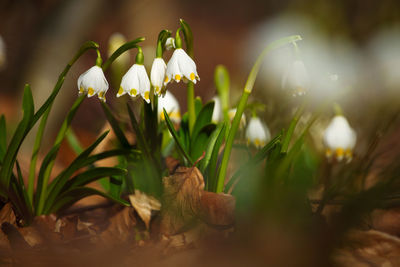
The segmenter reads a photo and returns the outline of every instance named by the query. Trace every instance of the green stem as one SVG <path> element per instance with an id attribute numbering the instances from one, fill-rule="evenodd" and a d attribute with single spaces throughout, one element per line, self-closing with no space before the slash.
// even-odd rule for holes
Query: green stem
<path id="1" fill-rule="evenodd" d="M 266 46 L 266 47 L 258 57 L 255 63 L 252 68 L 245 85 L 244 90 L 237 108 L 237 110 L 230 129 L 226 143 L 217 182 L 217 188 L 216 192 L 219 193 L 223 191 L 226 173 L 234 139 L 240 123 L 240 120 L 246 106 L 248 98 L 254 86 L 255 81 L 260 68 L 264 58 L 270 51 L 292 42 L 297 41 L 302 39 L 299 35 L 293 35 L 278 40 L 273 42 Z"/>
<path id="2" fill-rule="evenodd" d="M 106 71 L 111 64 L 123 53 L 128 50 L 134 48 L 138 48 L 137 43 L 144 41 L 145 39 L 144 37 L 140 37 L 132 41 L 126 43 L 119 47 L 104 63 L 102 67 L 103 71 Z"/>
<path id="3" fill-rule="evenodd" d="M 219 193 L 223 191 L 226 173 L 233 144 L 236 134 L 240 124 L 241 118 L 247 103 L 248 98 L 250 94 L 250 92 L 246 91 L 244 91 L 237 107 L 237 110 L 234 118 L 232 122 L 231 128 L 228 135 L 222 160 L 220 170 L 217 181 L 217 185 L 216 192 Z"/>
<path id="4" fill-rule="evenodd" d="M 195 107 L 195 99 L 194 86 L 193 82 L 190 82 L 189 80 L 187 87 L 187 105 L 189 120 L 189 126 L 190 134 L 191 134 L 196 120 Z"/>

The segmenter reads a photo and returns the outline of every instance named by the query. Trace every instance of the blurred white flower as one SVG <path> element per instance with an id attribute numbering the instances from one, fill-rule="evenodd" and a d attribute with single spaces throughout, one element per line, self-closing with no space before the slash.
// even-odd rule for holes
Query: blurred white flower
<path id="1" fill-rule="evenodd" d="M 290 90 L 293 96 L 299 95 L 298 96 L 304 95 L 308 90 L 309 86 L 309 77 L 303 61 L 299 60 L 294 60 L 289 66 L 286 70 L 282 78 L 282 88 Z"/>
<path id="2" fill-rule="evenodd" d="M 235 116 L 236 112 L 237 109 L 235 108 L 228 110 L 228 116 L 231 122 L 232 122 Z M 239 127 L 239 129 L 243 129 L 245 127 L 246 123 L 246 118 L 243 112 L 240 122 Z"/>
<path id="3" fill-rule="evenodd" d="M 172 37 L 168 37 L 170 38 L 167 38 L 165 45 L 166 50 L 171 50 L 171 49 L 175 48 L 175 39 Z"/>
<path id="4" fill-rule="evenodd" d="M 212 117 L 212 121 L 213 123 L 217 123 L 221 121 L 222 119 L 222 111 L 221 102 L 218 96 L 214 96 L 212 99 L 213 102 L 214 100 L 214 107 Z"/>
<path id="5" fill-rule="evenodd" d="M 89 98 L 96 94 L 98 94 L 99 99 L 105 102 L 106 100 L 105 95 L 109 87 L 109 85 L 105 77 L 102 69 L 98 66 L 94 66 L 79 76 L 77 84 L 79 90 L 79 94 L 87 94 Z"/>
<path id="6" fill-rule="evenodd" d="M 380 86 L 374 86 L 381 92 L 383 85 L 380 83 L 384 83 L 388 88 L 393 90 L 393 92 L 398 94 L 400 92 L 398 89 L 400 85 L 400 55 L 399 51 L 400 43 L 400 25 L 380 29 L 370 41 L 368 47 L 368 51 L 371 55 L 373 60 L 369 65 L 368 68 L 372 68 L 373 75 L 368 75 L 371 79 L 368 83 L 375 83 Z"/>
<path id="7" fill-rule="evenodd" d="M 160 95 L 162 87 L 163 87 L 163 82 L 165 77 L 166 69 L 167 68 L 165 63 L 163 59 L 161 58 L 155 58 L 152 65 L 150 77 L 151 78 L 151 82 L 157 95 Z"/>
<path id="8" fill-rule="evenodd" d="M 172 56 L 167 65 L 166 76 L 164 82 L 165 87 L 171 80 L 174 80 L 179 83 L 182 78 L 185 81 L 189 80 L 196 84 L 197 80 L 200 81 L 196 68 L 196 64 L 187 54 L 182 48 L 177 48 L 174 52 Z"/>
<path id="9" fill-rule="evenodd" d="M 4 68 L 6 64 L 6 49 L 4 41 L 1 35 L 0 37 L 0 70 Z"/>
<path id="10" fill-rule="evenodd" d="M 165 120 L 163 109 L 165 109 L 169 117 L 173 123 L 179 124 L 181 120 L 180 107 L 178 102 L 174 95 L 168 91 L 166 91 L 165 95 L 158 98 L 158 114 L 160 121 Z"/>
<path id="11" fill-rule="evenodd" d="M 121 84 L 118 92 L 116 97 L 119 97 L 127 93 L 131 96 L 134 97 L 140 94 L 144 100 L 148 103 L 150 102 L 150 81 L 146 71 L 144 65 L 138 64 L 134 64 L 122 78 Z"/>
<path id="12" fill-rule="evenodd" d="M 350 126 L 347 120 L 344 116 L 338 115 L 332 119 L 329 125 L 326 129 L 324 135 L 324 141 L 326 148 L 326 155 L 329 159 L 333 157 L 340 161 L 344 158 L 349 162 L 351 161 L 353 153 L 353 149 L 356 143 L 356 134 L 354 130 Z"/>
<path id="13" fill-rule="evenodd" d="M 271 138 L 271 135 L 269 130 L 266 124 L 261 121 L 258 117 L 252 117 L 249 122 L 246 131 L 246 137 L 248 145 L 252 144 L 257 148 L 259 148 L 264 147 Z"/>
<path id="14" fill-rule="evenodd" d="M 286 36 L 297 34 L 301 35 L 303 39 L 298 45 L 300 50 L 301 59 L 305 64 L 310 83 L 307 88 L 310 100 L 314 102 L 318 102 L 322 99 L 333 98 L 337 100 L 341 97 L 348 99 L 352 92 L 358 95 L 358 91 L 354 90 L 356 84 L 363 80 L 362 75 L 363 67 L 362 65 L 365 59 L 365 55 L 362 50 L 351 41 L 342 36 L 337 36 L 329 35 L 320 24 L 309 16 L 305 16 L 298 13 L 285 13 L 281 14 L 264 21 L 257 25 L 252 29 L 249 37 L 243 39 L 243 46 L 249 46 L 253 48 L 245 50 L 243 54 L 243 66 L 250 68 L 260 52 L 268 43 Z M 264 67 L 260 69 L 260 72 L 257 78 L 260 84 L 264 84 L 266 88 L 276 88 L 282 86 L 282 75 L 288 68 L 288 62 L 293 62 L 293 47 L 288 45 L 270 53 L 264 62 Z M 330 73 L 337 73 L 339 76 L 339 80 L 333 87 L 326 76 Z"/>

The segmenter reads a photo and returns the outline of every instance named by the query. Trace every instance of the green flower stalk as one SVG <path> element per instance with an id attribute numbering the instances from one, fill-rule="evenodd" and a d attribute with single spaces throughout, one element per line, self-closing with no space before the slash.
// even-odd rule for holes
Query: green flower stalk
<path id="1" fill-rule="evenodd" d="M 262 52 L 258 57 L 255 63 L 252 68 L 245 85 L 244 90 L 238 105 L 236 113 L 234 118 L 227 138 L 220 169 L 218 177 L 217 184 L 216 192 L 219 193 L 223 191 L 227 169 L 230 156 L 233 144 L 237 131 L 239 127 L 241 118 L 247 103 L 248 98 L 252 91 L 257 76 L 264 58 L 269 52 L 280 47 L 293 42 L 301 40 L 301 36 L 297 35 L 286 37 L 273 42 L 268 45 Z"/>

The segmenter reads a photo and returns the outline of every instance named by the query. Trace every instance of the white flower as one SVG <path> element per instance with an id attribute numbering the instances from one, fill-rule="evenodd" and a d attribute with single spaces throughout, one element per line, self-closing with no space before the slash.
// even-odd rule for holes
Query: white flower
<path id="1" fill-rule="evenodd" d="M 249 122 L 246 131 L 246 135 L 247 143 L 255 145 L 255 147 L 260 148 L 266 145 L 269 140 L 270 142 L 271 136 L 271 135 L 269 130 L 266 124 L 261 121 L 258 117 L 252 117 Z"/>
<path id="2" fill-rule="evenodd" d="M 326 151 L 326 156 L 330 159 L 333 155 L 339 162 L 344 158 L 346 158 L 348 162 L 351 161 L 353 148 L 355 147 L 356 141 L 356 134 L 354 130 L 350 126 L 348 122 L 345 117 L 339 115 L 334 117 L 325 131 L 324 136 L 324 142 L 327 148 Z"/>
<path id="3" fill-rule="evenodd" d="M 105 77 L 102 69 L 98 66 L 94 66 L 79 76 L 77 84 L 79 90 L 79 94 L 87 94 L 89 98 L 96 94 L 98 94 L 99 99 L 106 102 L 105 95 L 109 87 L 109 85 Z"/>
<path id="4" fill-rule="evenodd" d="M 4 68 L 6 64 L 6 49 L 5 44 L 2 37 L 0 35 L 0 70 Z"/>
<path id="5" fill-rule="evenodd" d="M 162 58 L 155 58 L 152 65 L 150 77 L 151 78 L 151 82 L 157 95 L 160 95 L 162 87 L 163 87 L 163 83 L 167 66 Z"/>
<path id="6" fill-rule="evenodd" d="M 150 82 L 146 71 L 144 65 L 138 64 L 134 64 L 127 72 L 122 78 L 121 84 L 118 92 L 116 97 L 119 97 L 127 93 L 131 96 L 134 97 L 140 94 L 144 100 L 148 103 L 150 102 Z"/>
<path id="7" fill-rule="evenodd" d="M 221 121 L 222 117 L 222 111 L 221 102 L 218 96 L 216 96 L 212 98 L 212 101 L 214 101 L 214 107 L 212 117 L 212 121 L 213 123 L 217 123 Z"/>
<path id="8" fill-rule="evenodd" d="M 182 48 L 177 48 L 174 52 L 170 60 L 167 65 L 166 76 L 164 81 L 164 85 L 167 85 L 173 78 L 177 83 L 182 79 L 185 81 L 189 80 L 196 84 L 196 79 L 200 81 L 199 77 L 196 70 L 196 64 L 187 54 Z"/>
<path id="9" fill-rule="evenodd" d="M 232 122 L 235 116 L 236 112 L 237 109 L 235 108 L 228 110 L 228 116 L 231 122 Z M 239 128 L 239 129 L 243 129 L 245 127 L 246 123 L 246 119 L 244 113 L 243 113 L 240 121 Z"/>
<path id="10" fill-rule="evenodd" d="M 179 124 L 181 120 L 180 109 L 179 103 L 178 102 L 174 95 L 168 91 L 167 90 L 165 95 L 158 98 L 158 111 L 159 119 L 161 120 L 165 120 L 163 109 L 165 109 L 168 115 L 172 122 Z"/>
<path id="11" fill-rule="evenodd" d="M 170 49 L 175 48 L 175 39 L 173 37 L 169 37 L 169 39 L 168 37 L 165 43 L 165 49 L 168 50 L 172 50 Z"/>
<path id="12" fill-rule="evenodd" d="M 291 91 L 293 96 L 299 95 L 298 96 L 304 95 L 307 91 L 309 86 L 309 77 L 306 69 L 304 63 L 300 60 L 295 60 L 287 69 L 283 76 L 282 81 L 282 88 L 287 89 Z"/>

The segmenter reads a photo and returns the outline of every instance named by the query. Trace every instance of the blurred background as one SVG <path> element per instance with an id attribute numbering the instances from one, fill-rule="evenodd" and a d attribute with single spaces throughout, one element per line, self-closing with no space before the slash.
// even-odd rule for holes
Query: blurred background
<path id="1" fill-rule="evenodd" d="M 104 59 L 107 58 L 108 42 L 111 35 L 117 32 L 122 33 L 129 41 L 141 36 L 147 37 L 143 43 L 146 63 L 148 72 L 155 54 L 156 37 L 161 29 L 177 30 L 180 18 L 184 18 L 192 28 L 194 36 L 194 51 L 201 82 L 196 85 L 196 93 L 206 101 L 216 95 L 213 80 L 214 69 L 217 64 L 225 64 L 231 75 L 231 103 L 235 104 L 254 60 L 268 42 L 290 34 L 301 34 L 304 40 L 298 44 L 311 79 L 309 94 L 315 104 L 327 99 L 339 102 L 357 132 L 371 130 L 384 114 L 399 106 L 400 85 L 400 3 L 396 0 L 348 0 L 327 1 L 320 0 L 246 1 L 219 1 L 155 0 L 151 1 L 105 0 L 18 0 L 0 0 L 0 34 L 3 40 L 0 56 L 0 112 L 5 114 L 8 122 L 16 123 L 21 115 L 20 103 L 24 84 L 30 83 L 33 91 L 36 107 L 40 106 L 49 95 L 61 71 L 83 42 L 90 40 L 98 42 Z M 280 112 L 289 108 L 282 104 L 281 78 L 291 54 L 287 49 L 282 49 L 267 58 L 257 81 L 252 99 L 262 102 L 268 106 L 262 113 L 274 136 L 286 122 L 279 121 Z M 51 140 L 78 93 L 76 82 L 79 75 L 94 64 L 95 52 L 84 55 L 72 68 L 54 106 L 46 136 Z M 93 98 L 86 101 L 74 121 L 73 127 L 84 144 L 98 135 L 105 122 L 98 100 Z M 186 93 L 182 84 L 174 84 L 169 87 L 181 103 L 181 109 L 186 110 Z M 115 107 L 123 103 L 115 100 L 118 84 L 111 84 L 106 100 Z M 128 67 L 133 63 L 133 52 Z M 27 148 L 30 142 L 25 142 Z"/>

